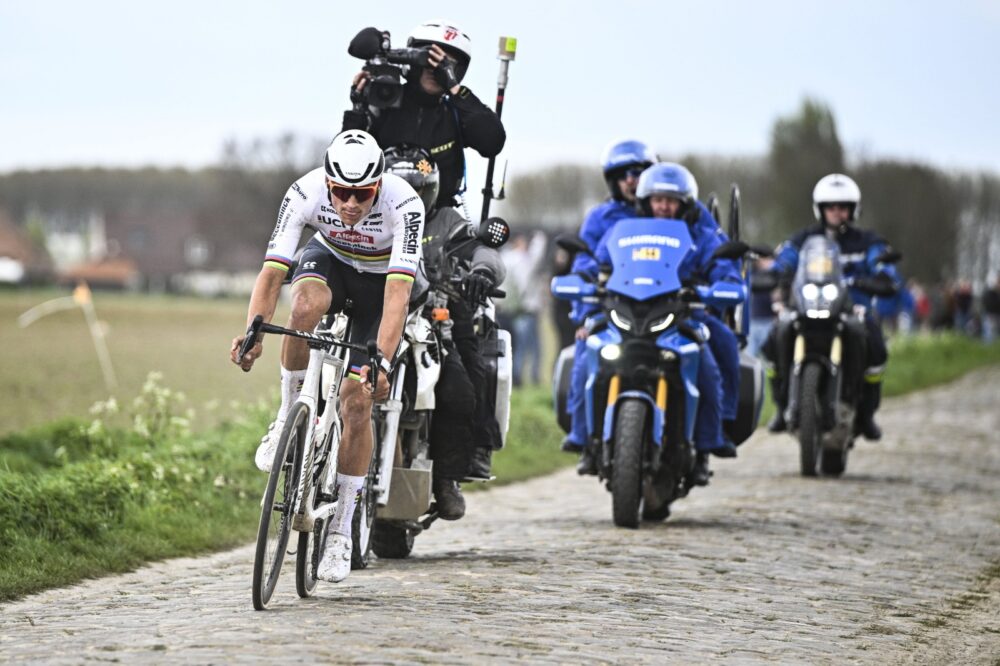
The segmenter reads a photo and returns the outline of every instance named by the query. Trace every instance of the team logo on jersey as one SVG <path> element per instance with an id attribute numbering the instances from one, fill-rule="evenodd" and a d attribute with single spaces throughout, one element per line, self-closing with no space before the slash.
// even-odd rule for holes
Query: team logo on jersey
<path id="1" fill-rule="evenodd" d="M 408 254 L 416 254 L 420 244 L 420 229 L 421 213 L 413 211 L 405 214 L 406 218 L 404 235 L 404 251 Z"/>
<path id="2" fill-rule="evenodd" d="M 416 164 L 416 168 L 421 174 L 426 175 L 430 174 L 433 170 L 433 167 L 427 159 L 422 159 Z"/>
<path id="3" fill-rule="evenodd" d="M 363 234 L 353 229 L 349 229 L 341 232 L 330 232 L 329 237 L 333 240 L 359 244 L 368 244 L 370 245 L 374 243 L 374 237 L 369 235 Z"/>

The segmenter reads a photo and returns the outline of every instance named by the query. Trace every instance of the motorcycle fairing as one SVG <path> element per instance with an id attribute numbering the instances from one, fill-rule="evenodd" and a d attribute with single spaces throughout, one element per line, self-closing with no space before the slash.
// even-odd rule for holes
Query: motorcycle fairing
<path id="1" fill-rule="evenodd" d="M 610 256 L 613 269 L 607 285 L 608 290 L 628 297 L 637 301 L 644 301 L 656 296 L 679 290 L 682 286 L 678 270 L 693 245 L 687 225 L 684 221 L 650 218 L 628 218 L 618 221 L 608 233 L 605 241 Z"/>

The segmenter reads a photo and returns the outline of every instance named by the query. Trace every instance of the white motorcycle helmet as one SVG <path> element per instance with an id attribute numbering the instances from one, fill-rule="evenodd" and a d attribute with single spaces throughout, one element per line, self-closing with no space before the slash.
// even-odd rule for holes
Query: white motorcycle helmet
<path id="1" fill-rule="evenodd" d="M 457 60 L 455 72 L 459 82 L 463 79 L 471 60 L 471 41 L 468 35 L 453 22 L 443 19 L 433 19 L 423 23 L 415 28 L 408 37 L 407 46 L 413 48 L 418 48 L 436 44 Z"/>
<path id="2" fill-rule="evenodd" d="M 825 176 L 818 181 L 813 191 L 813 210 L 817 221 L 823 222 L 821 206 L 827 204 L 841 203 L 848 204 L 852 206 L 850 221 L 856 221 L 861 215 L 861 191 L 855 181 L 846 175 L 836 173 Z"/>
<path id="3" fill-rule="evenodd" d="M 348 187 L 361 187 L 371 185 L 379 181 L 383 174 L 385 161 L 383 152 L 372 135 L 362 130 L 347 130 L 335 136 L 325 153 L 324 166 L 327 177 L 337 185 Z"/>

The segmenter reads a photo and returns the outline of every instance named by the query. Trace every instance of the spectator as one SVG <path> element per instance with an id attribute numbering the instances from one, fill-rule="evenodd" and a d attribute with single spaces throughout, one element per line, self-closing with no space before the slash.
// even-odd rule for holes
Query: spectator
<path id="1" fill-rule="evenodd" d="M 558 346 L 559 350 L 574 344 L 576 327 L 570 318 L 571 302 L 563 299 L 550 299 L 552 316 L 558 336 Z M 571 272 L 573 257 L 565 250 L 556 246 L 553 258 L 552 267 L 552 276 L 558 276 L 565 275 Z"/>
<path id="2" fill-rule="evenodd" d="M 750 302 L 749 307 L 750 325 L 748 341 L 748 352 L 755 356 L 760 356 L 760 349 L 770 330 L 775 317 L 774 300 L 781 297 L 776 293 L 776 282 L 770 272 L 774 262 L 769 256 L 757 260 L 752 269 Z"/>
<path id="3" fill-rule="evenodd" d="M 994 282 L 992 287 L 985 289 L 983 293 L 981 306 L 983 319 L 982 324 L 984 342 L 990 344 L 995 341 L 1000 325 L 1000 275 L 998 275 Z"/>
<path id="4" fill-rule="evenodd" d="M 515 236 L 501 252 L 507 271 L 507 277 L 501 288 L 507 292 L 507 297 L 501 300 L 502 312 L 509 323 L 513 341 L 513 381 L 515 386 L 523 385 L 526 371 L 530 376 L 530 381 L 537 385 L 540 381 L 541 354 L 538 319 L 548 285 L 540 274 L 540 267 L 545 257 L 547 240 L 543 232 L 535 231 L 530 240 L 524 235 Z"/>
<path id="5" fill-rule="evenodd" d="M 971 282 L 966 279 L 962 279 L 958 283 L 954 291 L 954 326 L 957 331 L 961 333 L 969 333 L 972 321 L 972 316 L 973 294 Z"/>

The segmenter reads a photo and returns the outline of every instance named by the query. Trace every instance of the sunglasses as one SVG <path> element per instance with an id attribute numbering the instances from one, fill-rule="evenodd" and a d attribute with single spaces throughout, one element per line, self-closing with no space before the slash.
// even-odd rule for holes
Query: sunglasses
<path id="1" fill-rule="evenodd" d="M 337 185 L 329 182 L 326 184 L 331 195 L 341 201 L 346 202 L 353 196 L 358 203 L 364 203 L 374 197 L 378 190 L 379 186 L 378 182 L 371 185 L 360 187 L 349 187 Z"/>
<path id="2" fill-rule="evenodd" d="M 644 169 L 643 167 L 632 167 L 623 171 L 620 179 L 624 180 L 629 177 L 638 178 L 643 173 Z"/>

